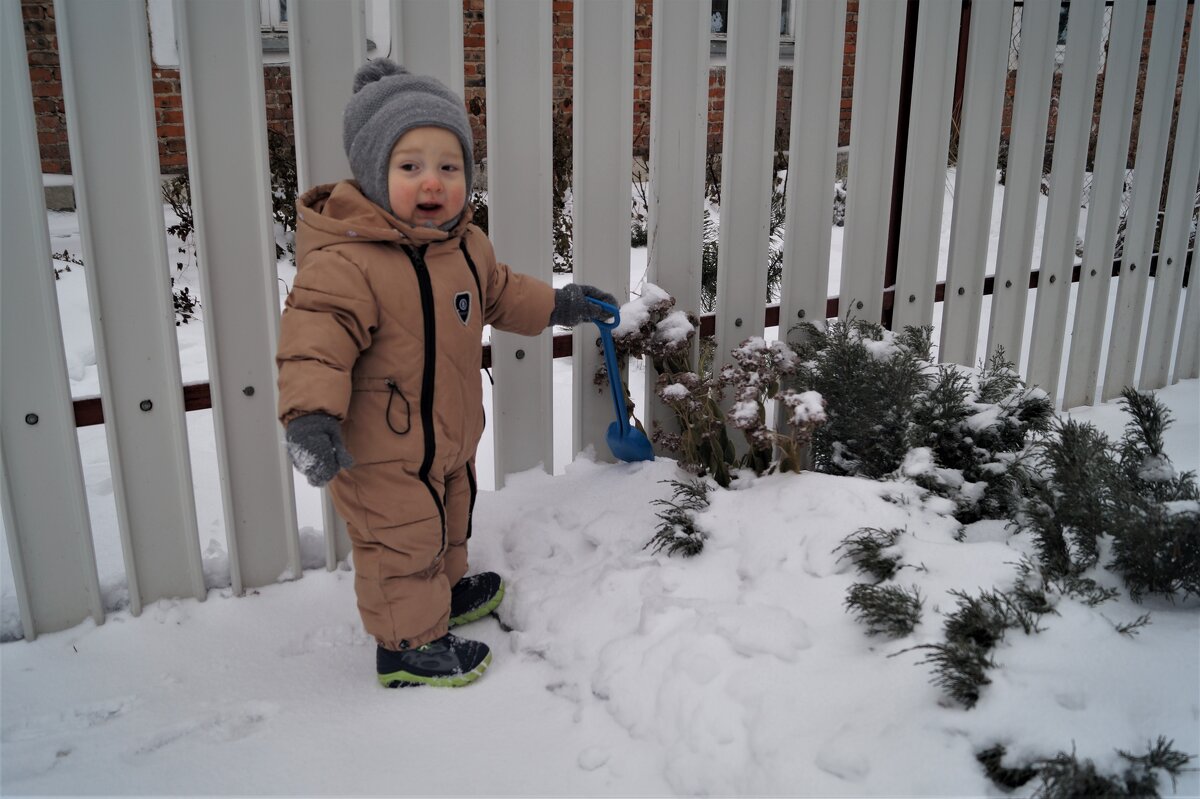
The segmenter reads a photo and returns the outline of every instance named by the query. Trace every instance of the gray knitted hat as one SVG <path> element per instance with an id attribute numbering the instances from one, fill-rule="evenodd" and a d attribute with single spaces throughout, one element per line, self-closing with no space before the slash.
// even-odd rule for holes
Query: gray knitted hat
<path id="1" fill-rule="evenodd" d="M 343 126 L 344 147 L 354 176 L 369 200 L 390 211 L 387 175 L 389 157 L 396 141 L 410 129 L 425 126 L 441 127 L 455 134 L 463 148 L 465 180 L 469 197 L 473 178 L 472 132 L 462 100 L 435 78 L 411 74 L 404 68 L 385 58 L 365 64 L 355 74 L 352 97 L 345 108 Z"/>

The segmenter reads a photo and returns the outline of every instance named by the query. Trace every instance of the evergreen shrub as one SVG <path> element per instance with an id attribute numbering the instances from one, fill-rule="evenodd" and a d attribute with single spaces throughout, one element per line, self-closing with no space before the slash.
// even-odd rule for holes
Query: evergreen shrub
<path id="1" fill-rule="evenodd" d="M 1014 508 L 1028 479 L 1024 465 L 1031 436 L 1048 428 L 1053 409 L 1045 392 L 1025 387 L 1000 349 L 979 369 L 931 364 L 931 327 L 907 327 L 897 334 L 864 320 L 834 320 L 824 327 L 806 323 L 794 329 L 792 338 L 802 362 L 791 385 L 813 389 L 825 397 L 827 422 L 814 431 L 812 448 L 815 469 L 829 473 L 879 479 L 906 478 L 956 503 L 956 518 L 964 524 L 983 518 L 1006 518 Z"/>
<path id="2" fill-rule="evenodd" d="M 1036 480 L 1015 521 L 1032 534 L 1041 570 L 1049 579 L 1078 578 L 1101 561 L 1102 542 L 1111 541 L 1111 560 L 1105 566 L 1120 575 L 1135 601 L 1150 593 L 1172 600 L 1200 595 L 1200 495 L 1193 472 L 1177 473 L 1163 449 L 1163 434 L 1171 423 L 1170 414 L 1154 395 L 1126 388 L 1121 403 L 1130 417 L 1122 441 L 1114 443 L 1091 425 L 1065 419 L 1038 447 Z"/>

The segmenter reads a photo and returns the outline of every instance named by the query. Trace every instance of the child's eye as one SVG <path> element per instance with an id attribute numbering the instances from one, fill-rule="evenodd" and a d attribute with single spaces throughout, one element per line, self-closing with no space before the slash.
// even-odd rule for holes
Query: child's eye
<path id="1" fill-rule="evenodd" d="M 460 170 L 460 166 L 452 164 L 447 164 L 442 167 L 443 171 L 452 172 L 456 172 Z"/>
<path id="2" fill-rule="evenodd" d="M 413 163 L 402 163 L 397 167 L 401 170 L 407 172 L 413 172 L 417 170 L 417 165 Z"/>

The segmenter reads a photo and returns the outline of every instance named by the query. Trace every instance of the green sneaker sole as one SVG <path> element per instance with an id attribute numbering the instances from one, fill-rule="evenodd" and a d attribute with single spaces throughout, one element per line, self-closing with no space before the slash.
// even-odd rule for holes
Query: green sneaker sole
<path id="1" fill-rule="evenodd" d="M 386 688 L 414 687 L 424 685 L 439 687 L 463 687 L 479 679 L 489 666 L 492 659 L 492 655 L 489 651 L 484 659 L 472 671 L 450 676 L 421 676 L 402 670 L 378 676 L 380 684 Z"/>
<path id="2" fill-rule="evenodd" d="M 478 620 L 492 613 L 501 603 L 505 594 L 505 584 L 502 582 L 496 594 L 486 603 L 468 612 L 455 617 L 450 618 L 449 623 L 450 629 Z"/>

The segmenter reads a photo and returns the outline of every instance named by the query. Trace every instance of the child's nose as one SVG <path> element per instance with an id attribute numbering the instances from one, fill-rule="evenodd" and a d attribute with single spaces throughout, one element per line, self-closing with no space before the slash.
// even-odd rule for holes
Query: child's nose
<path id="1" fill-rule="evenodd" d="M 435 173 L 429 173 L 424 178 L 421 185 L 424 190 L 434 192 L 441 191 L 442 183 L 440 176 Z"/>

